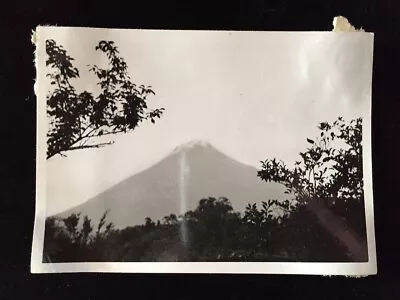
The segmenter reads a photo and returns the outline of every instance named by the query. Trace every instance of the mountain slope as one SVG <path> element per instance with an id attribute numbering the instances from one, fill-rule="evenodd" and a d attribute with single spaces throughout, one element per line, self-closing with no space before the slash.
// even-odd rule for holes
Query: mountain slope
<path id="1" fill-rule="evenodd" d="M 110 210 L 107 220 L 112 222 L 118 227 L 130 226 L 144 223 L 145 216 L 156 220 L 161 219 L 165 216 L 174 213 L 178 215 L 196 207 L 200 199 L 208 197 L 227 197 L 231 202 L 235 210 L 242 212 L 247 204 L 270 199 L 284 199 L 284 187 L 278 184 L 262 182 L 257 176 L 256 168 L 242 164 L 225 155 L 206 142 L 200 141 L 195 141 L 176 148 L 172 153 L 151 167 L 137 174 L 130 177 L 86 202 L 57 216 L 64 217 L 79 212 L 83 215 L 88 215 L 92 220 L 93 224 L 97 224 L 99 219 L 105 210 Z"/>

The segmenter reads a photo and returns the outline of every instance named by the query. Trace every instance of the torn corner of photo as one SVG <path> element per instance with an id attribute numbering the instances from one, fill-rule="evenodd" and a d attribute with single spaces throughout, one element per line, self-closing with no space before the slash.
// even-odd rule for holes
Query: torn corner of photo
<path id="1" fill-rule="evenodd" d="M 38 26 L 32 36 L 35 49 L 37 112 L 37 156 L 36 207 L 31 262 L 31 273 L 107 272 L 112 273 L 216 273 L 369 276 L 377 273 L 374 224 L 371 149 L 371 99 L 373 35 L 353 27 L 345 17 L 335 17 L 332 32 L 267 32 L 111 29 Z"/>

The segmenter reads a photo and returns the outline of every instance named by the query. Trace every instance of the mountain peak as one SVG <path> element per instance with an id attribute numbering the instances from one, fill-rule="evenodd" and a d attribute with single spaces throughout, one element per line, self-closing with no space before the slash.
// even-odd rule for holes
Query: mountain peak
<path id="1" fill-rule="evenodd" d="M 158 221 L 172 213 L 179 215 L 196 208 L 200 200 L 209 197 L 227 197 L 236 211 L 244 212 L 247 203 L 260 203 L 267 199 L 286 199 L 283 186 L 276 183 L 263 183 L 257 175 L 257 169 L 243 164 L 229 157 L 218 150 L 208 142 L 203 140 L 194 140 L 176 147 L 174 155 L 167 156 L 149 168 L 131 176 L 86 202 L 57 216 L 66 218 L 72 213 L 80 213 L 89 217 L 95 225 L 99 222 L 106 209 L 110 210 L 107 220 L 113 223 L 118 229 L 143 223 L 146 216 Z"/>
<path id="2" fill-rule="evenodd" d="M 208 142 L 204 140 L 193 140 L 176 147 L 173 152 L 174 153 L 182 151 L 187 151 L 192 149 L 201 147 L 202 148 L 213 148 L 213 146 Z"/>

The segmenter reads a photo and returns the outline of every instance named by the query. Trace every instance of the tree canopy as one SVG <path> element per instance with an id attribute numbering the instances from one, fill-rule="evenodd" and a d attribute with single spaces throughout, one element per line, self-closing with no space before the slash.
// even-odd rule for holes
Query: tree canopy
<path id="1" fill-rule="evenodd" d="M 294 207 L 303 206 L 313 211 L 322 220 L 322 214 L 329 214 L 333 221 L 325 222 L 332 234 L 337 234 L 339 238 L 344 235 L 342 243 L 349 244 L 349 238 L 361 244 L 356 248 L 365 248 L 366 236 L 363 185 L 362 144 L 362 119 L 358 118 L 347 123 L 340 117 L 332 123 L 325 122 L 319 123 L 320 136 L 316 139 L 307 138 L 307 142 L 311 145 L 305 151 L 300 153 L 300 160 L 296 162 L 294 168 L 288 168 L 285 163 L 276 159 L 268 159 L 261 162 L 263 168 L 257 173 L 261 180 L 278 182 L 284 185 L 287 189 L 286 193 L 294 196 L 292 202 Z M 352 237 L 345 232 L 352 231 Z"/>
<path id="2" fill-rule="evenodd" d="M 156 119 L 161 117 L 164 108 L 148 109 L 147 100 L 148 95 L 155 94 L 151 86 L 137 85 L 131 81 L 128 71 L 128 67 L 125 61 L 119 54 L 118 49 L 112 41 L 100 41 L 94 49 L 105 54 L 108 60 L 108 68 L 101 68 L 97 65 L 89 66 L 89 71 L 95 75 L 100 91 L 98 95 L 85 91 L 77 93 L 71 81 L 80 77 L 79 71 L 73 64 L 74 59 L 68 55 L 65 49 L 53 40 L 46 40 L 46 49 L 47 57 L 46 64 L 51 70 L 47 75 L 53 88 L 47 96 L 47 114 L 50 121 L 48 133 L 48 143 L 47 158 L 72 150 L 88 148 L 95 148 L 111 144 L 110 140 L 104 141 L 101 137 L 134 130 L 142 121 L 149 120 L 154 123 Z"/>
<path id="3" fill-rule="evenodd" d="M 349 261 L 345 251 L 335 241 L 312 217 L 304 219 L 304 214 L 293 214 L 277 219 L 272 213 L 277 201 L 264 202 L 260 210 L 256 204 L 248 205 L 243 215 L 234 210 L 229 200 L 223 197 L 218 198 L 210 197 L 199 200 L 198 207 L 179 216 L 171 214 L 156 222 L 145 216 L 143 224 L 116 230 L 110 222 L 106 227 L 105 214 L 100 222 L 96 233 L 89 217 L 82 218 L 75 214 L 63 219 L 47 218 L 44 251 L 44 262 L 113 261 L 318 261 L 322 262 L 333 261 Z"/>

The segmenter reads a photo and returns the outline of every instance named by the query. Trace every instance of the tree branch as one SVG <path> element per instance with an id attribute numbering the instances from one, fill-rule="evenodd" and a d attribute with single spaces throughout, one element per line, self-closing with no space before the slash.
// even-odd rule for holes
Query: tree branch
<path id="1" fill-rule="evenodd" d="M 99 128 L 93 128 L 92 130 L 86 133 L 86 135 L 83 135 L 79 137 L 74 141 L 73 141 L 67 149 L 56 152 L 51 154 L 47 156 L 47 160 L 48 159 L 58 154 L 59 154 L 65 157 L 65 155 L 61 153 L 64 152 L 71 150 L 75 150 L 89 148 L 98 148 L 106 145 L 110 145 L 114 143 L 113 141 L 105 143 L 102 143 L 94 145 L 86 145 L 86 143 L 81 144 L 83 145 L 77 146 L 72 146 L 74 145 L 81 141 L 90 139 L 91 138 L 98 137 L 120 133 L 125 133 L 125 131 L 124 130 L 120 130 L 112 132 L 107 132 L 102 134 L 102 135 L 96 134 L 92 134 L 92 133 Z M 86 128 L 84 131 L 88 130 Z"/>
<path id="2" fill-rule="evenodd" d="M 100 135 L 94 135 L 90 137 L 94 137 L 97 136 L 97 137 L 109 135 L 121 133 L 122 133 L 126 132 L 124 130 L 120 130 L 118 131 L 110 132 L 106 132 Z"/>
<path id="3" fill-rule="evenodd" d="M 71 144 L 71 146 L 83 139 L 91 137 L 90 134 L 91 134 L 97 129 L 99 128 L 93 128 L 89 131 L 87 132 L 85 131 L 91 128 L 91 126 L 89 126 L 85 128 L 82 133 L 80 137 L 75 141 Z"/>
<path id="4" fill-rule="evenodd" d="M 77 146 L 69 147 L 68 151 L 71 150 L 75 150 L 91 148 L 99 148 L 107 145 L 111 145 L 115 143 L 112 141 L 111 141 L 106 143 L 102 143 L 91 145 L 87 145 Z"/>

